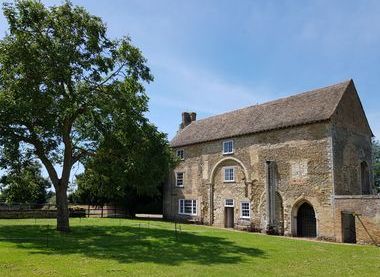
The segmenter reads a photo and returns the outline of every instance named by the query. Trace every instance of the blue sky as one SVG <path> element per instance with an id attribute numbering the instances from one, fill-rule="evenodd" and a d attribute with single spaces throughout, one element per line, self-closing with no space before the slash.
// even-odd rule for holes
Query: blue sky
<path id="1" fill-rule="evenodd" d="M 110 36 L 114 38 L 129 34 L 134 44 L 142 50 L 155 77 L 155 81 L 146 87 L 150 100 L 149 118 L 171 139 L 177 131 L 182 111 L 195 111 L 202 118 L 212 115 L 335 83 L 352 78 L 355 82 L 374 134 L 380 138 L 379 82 L 380 72 L 380 1 L 207 1 L 149 1 L 139 0 L 133 1 L 119 0 L 105 1 L 74 0 L 73 3 L 86 7 L 91 13 L 101 17 L 107 23 Z M 4 34 L 6 27 L 4 16 L 0 16 L 0 35 Z M 42 1 L 49 5 L 60 4 L 62 1 Z"/>

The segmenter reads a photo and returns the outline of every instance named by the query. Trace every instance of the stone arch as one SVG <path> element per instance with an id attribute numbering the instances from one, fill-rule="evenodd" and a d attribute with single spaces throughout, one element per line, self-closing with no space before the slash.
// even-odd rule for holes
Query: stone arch
<path id="1" fill-rule="evenodd" d="M 214 196 L 215 189 L 214 185 L 215 177 L 215 173 L 218 168 L 223 162 L 228 161 L 233 161 L 237 163 L 243 170 L 245 180 L 246 192 L 246 197 L 249 198 L 248 188 L 251 183 L 249 175 L 247 169 L 243 163 L 243 162 L 236 158 L 232 157 L 225 157 L 220 160 L 213 166 L 209 176 L 209 221 L 210 225 L 214 225 L 214 202 L 215 194 Z"/>
<path id="2" fill-rule="evenodd" d="M 245 183 L 250 182 L 250 178 L 246 167 L 244 166 L 243 162 L 236 158 L 232 157 L 225 157 L 217 162 L 213 167 L 210 173 L 209 179 L 209 183 L 213 185 L 215 172 L 219 165 L 226 161 L 230 161 L 228 160 L 234 161 L 240 165 L 243 169 L 243 170 L 245 177 Z"/>
<path id="3" fill-rule="evenodd" d="M 305 198 L 301 197 L 299 199 L 295 201 L 295 203 L 292 208 L 291 215 L 291 219 L 292 235 L 295 236 L 303 236 L 301 235 L 300 235 L 299 224 L 300 224 L 299 220 L 300 212 L 310 212 L 309 219 L 311 219 L 311 220 L 310 224 L 315 224 L 314 228 L 315 230 L 314 235 L 313 233 L 312 237 L 317 237 L 318 235 L 318 214 L 316 209 L 312 202 Z M 312 216 L 314 216 L 314 223 L 312 222 Z"/>
<path id="4" fill-rule="evenodd" d="M 278 234 L 283 235 L 284 233 L 284 212 L 283 199 L 279 191 L 276 191 L 275 196 L 275 208 L 276 206 L 275 213 L 275 222 L 277 229 L 278 230 L 276 230 Z"/>

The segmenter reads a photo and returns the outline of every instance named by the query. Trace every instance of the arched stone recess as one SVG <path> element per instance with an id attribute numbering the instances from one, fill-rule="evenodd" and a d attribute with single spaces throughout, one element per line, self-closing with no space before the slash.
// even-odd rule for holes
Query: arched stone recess
<path id="1" fill-rule="evenodd" d="M 226 215 L 225 212 L 225 208 L 223 202 L 226 199 L 234 199 L 234 223 L 237 224 L 240 219 L 240 205 L 242 201 L 250 201 L 252 182 L 247 168 L 242 161 L 234 157 L 225 157 L 216 162 L 212 168 L 208 179 L 209 183 L 209 223 L 212 225 L 223 227 L 224 225 Z M 236 182 L 223 182 L 222 177 L 222 168 L 225 166 L 237 166 L 236 175 Z M 253 217 L 252 204 L 250 204 L 251 218 Z"/>
<path id="2" fill-rule="evenodd" d="M 214 182 L 215 172 L 218 167 L 222 164 L 227 161 L 233 161 L 240 165 L 242 168 L 244 172 L 246 182 L 251 182 L 247 169 L 244 165 L 243 162 L 236 158 L 232 157 L 225 157 L 217 162 L 213 167 L 210 173 L 209 179 L 209 183 L 211 184 Z"/>
<path id="3" fill-rule="evenodd" d="M 284 206 L 283 197 L 280 191 L 276 190 L 275 195 L 275 212 L 274 210 L 275 217 L 275 221 L 274 232 L 279 235 L 284 235 L 284 226 L 285 222 L 284 211 Z M 266 199 L 266 193 L 265 190 L 261 195 L 260 197 L 260 201 L 258 207 L 258 213 L 260 217 L 260 229 L 264 232 L 266 231 L 267 221 Z"/>
<path id="4" fill-rule="evenodd" d="M 299 230 L 301 218 L 297 218 L 300 216 L 300 212 L 304 214 L 299 208 L 307 210 L 310 206 L 311 207 L 314 214 L 315 220 L 315 235 L 311 236 L 312 237 L 318 237 L 319 231 L 318 232 L 319 227 L 318 212 L 316 208 L 317 207 L 317 203 L 313 200 L 309 198 L 302 196 L 295 200 L 292 207 L 291 216 L 291 232 L 292 236 L 302 236 L 304 235 L 300 235 L 300 230 Z M 306 228 L 310 228 L 310 221 L 308 221 L 304 224 L 307 224 Z"/>

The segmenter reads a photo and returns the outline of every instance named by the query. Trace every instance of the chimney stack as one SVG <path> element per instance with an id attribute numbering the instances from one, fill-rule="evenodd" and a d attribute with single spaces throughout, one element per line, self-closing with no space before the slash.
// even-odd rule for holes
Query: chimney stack
<path id="1" fill-rule="evenodd" d="M 182 129 L 189 125 L 190 124 L 192 123 L 190 122 L 196 121 L 196 113 L 194 112 L 188 113 L 190 112 L 183 112 L 182 115 L 182 123 L 180 125 L 180 129 Z"/>

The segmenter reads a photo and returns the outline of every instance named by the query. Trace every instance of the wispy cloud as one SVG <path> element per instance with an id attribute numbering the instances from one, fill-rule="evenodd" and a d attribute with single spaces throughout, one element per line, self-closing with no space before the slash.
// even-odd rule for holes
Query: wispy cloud
<path id="1" fill-rule="evenodd" d="M 271 90 L 263 86 L 252 87 L 229 81 L 223 76 L 219 76 L 212 71 L 208 71 L 203 67 L 197 67 L 182 61 L 170 59 L 164 59 L 166 60 L 152 66 L 158 68 L 161 75 L 165 79 L 169 76 L 176 76 L 173 79 L 167 80 L 160 80 L 160 74 L 156 79 L 156 85 L 160 85 L 160 82 L 170 81 L 168 85 L 172 91 L 170 94 L 152 95 L 152 103 L 168 107 L 172 107 L 184 110 L 188 110 L 200 112 L 209 115 L 259 103 L 273 98 L 273 94 Z"/>

